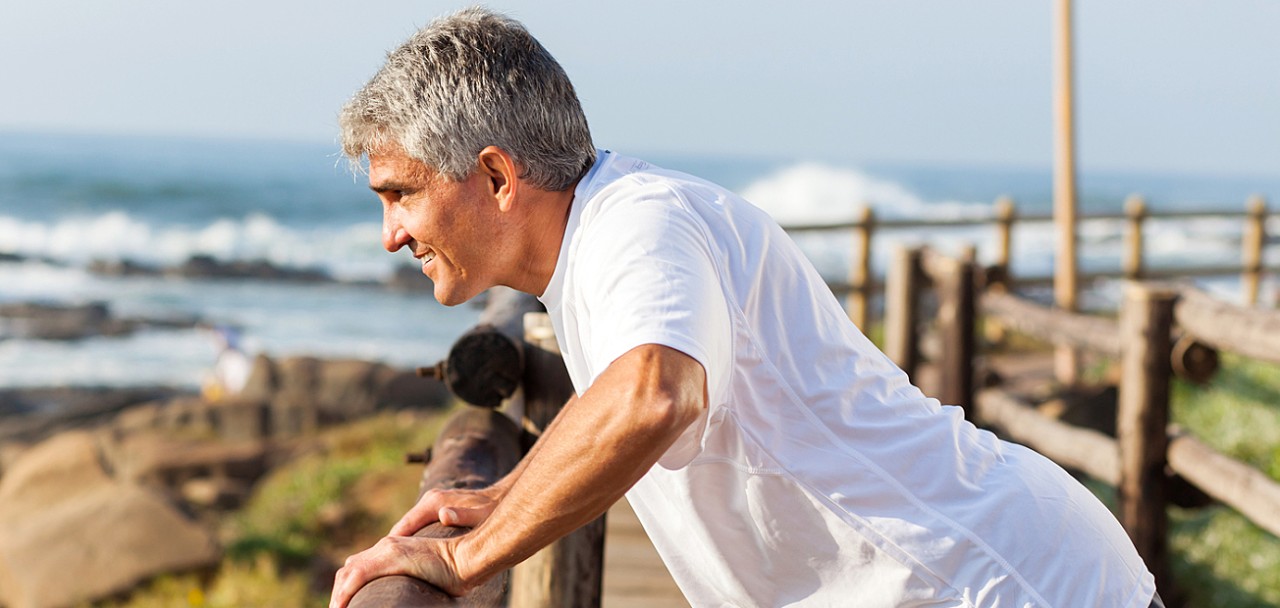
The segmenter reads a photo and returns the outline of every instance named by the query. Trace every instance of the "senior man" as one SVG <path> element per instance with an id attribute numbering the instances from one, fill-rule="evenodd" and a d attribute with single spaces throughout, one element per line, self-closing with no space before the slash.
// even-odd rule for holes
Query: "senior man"
<path id="1" fill-rule="evenodd" d="M 389 252 L 407 248 L 419 259 L 440 303 L 456 305 L 497 284 L 537 295 L 548 310 L 577 394 L 512 473 L 485 491 L 429 491 L 375 547 L 351 557 L 336 576 L 332 603 L 340 608 L 367 581 L 390 574 L 416 575 L 458 596 L 602 513 L 625 493 L 686 598 L 695 606 L 1089 606 L 1142 608 L 1158 604 L 1154 581 L 1119 524 L 1101 503 L 1056 465 L 1024 447 L 1004 442 L 966 422 L 958 409 L 926 397 L 849 321 L 822 279 L 783 231 L 763 211 L 711 183 L 594 147 L 577 96 L 560 66 L 520 24 L 483 9 L 470 9 L 434 21 L 389 55 L 384 66 L 341 112 L 344 153 L 357 162 L 367 156 L 369 183 L 383 204 L 383 240 Z M 475 528 L 454 540 L 420 539 L 411 533 L 434 521 Z"/>

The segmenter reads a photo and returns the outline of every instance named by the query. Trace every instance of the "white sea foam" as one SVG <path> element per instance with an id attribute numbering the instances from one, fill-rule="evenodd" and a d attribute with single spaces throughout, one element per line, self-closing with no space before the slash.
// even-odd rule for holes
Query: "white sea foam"
<path id="1" fill-rule="evenodd" d="M 289 227 L 266 215 L 254 213 L 238 219 L 220 219 L 206 226 L 155 225 L 119 210 L 96 216 L 67 217 L 52 222 L 32 221 L 0 216 L 0 252 L 56 260 L 81 267 L 94 260 L 120 261 L 127 260 L 164 266 L 179 264 L 196 255 L 207 255 L 224 261 L 243 260 L 265 260 L 278 266 L 296 268 L 319 267 L 343 279 L 382 278 L 388 275 L 397 261 L 380 248 L 379 225 L 371 223 L 334 226 Z"/>
<path id="2" fill-rule="evenodd" d="M 839 168 L 813 163 L 801 163 L 787 168 L 750 184 L 739 193 L 769 214 L 782 225 L 838 223 L 852 221 L 863 206 L 869 206 L 883 217 L 932 217 L 950 218 L 980 216 L 989 212 L 990 206 L 953 201 L 925 201 L 902 185 L 875 177 L 855 169 Z"/>
<path id="3" fill-rule="evenodd" d="M 853 221 L 863 206 L 868 206 L 881 218 L 938 220 L 988 217 L 991 213 L 990 203 L 974 203 L 952 200 L 928 201 L 903 185 L 850 168 L 839 168 L 813 163 L 801 163 L 784 169 L 750 184 L 740 192 L 742 196 L 763 209 L 783 226 L 837 224 Z M 965 244 L 990 244 L 992 231 L 990 227 L 971 227 L 912 229 L 879 232 L 873 241 L 872 267 L 882 273 L 896 246 L 927 243 L 944 251 L 954 252 Z M 822 274 L 830 280 L 839 280 L 848 273 L 850 255 L 854 241 L 849 231 L 796 233 L 793 237 Z M 1041 241 L 1018 239 L 1028 247 L 1028 256 L 1042 256 L 1043 252 L 1031 250 Z"/>
<path id="4" fill-rule="evenodd" d="M 856 170 L 809 163 L 794 165 L 760 179 L 743 189 L 740 193 L 784 225 L 835 224 L 852 221 L 860 208 L 868 204 L 880 218 L 937 220 L 992 217 L 993 211 L 991 203 L 950 200 L 928 200 L 903 185 Z M 1230 264 L 1239 262 L 1240 219 L 1162 221 L 1154 218 L 1146 224 L 1144 249 L 1148 265 Z M 894 247 L 927 244 L 950 254 L 969 244 L 978 247 L 979 260 L 988 263 L 995 261 L 995 227 L 989 224 L 973 226 L 927 227 L 877 231 L 872 250 L 872 265 L 875 272 L 883 273 Z M 1078 224 L 1078 253 L 1083 269 L 1118 269 L 1125 253 L 1125 222 L 1121 220 L 1091 220 Z M 1046 275 L 1052 271 L 1057 231 L 1051 223 L 1020 223 L 1015 226 L 1012 242 L 1012 272 L 1024 275 Z M 827 279 L 840 279 L 847 274 L 853 237 L 846 231 L 795 234 L 795 239 Z"/>

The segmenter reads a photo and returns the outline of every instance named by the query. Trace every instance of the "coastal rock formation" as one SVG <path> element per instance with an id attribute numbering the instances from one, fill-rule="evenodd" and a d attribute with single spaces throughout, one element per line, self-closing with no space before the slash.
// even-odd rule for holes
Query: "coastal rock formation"
<path id="1" fill-rule="evenodd" d="M 212 567 L 221 556 L 213 534 L 190 520 L 155 489 L 116 476 L 111 462 L 104 456 L 103 439 L 85 431 L 72 431 L 56 436 L 24 452 L 0 480 L 0 566 L 0 603 L 13 608 L 55 608 L 74 605 L 126 591 L 141 581 L 158 574 Z"/>
<path id="2" fill-rule="evenodd" d="M 316 268 L 292 268 L 279 266 L 265 260 L 242 260 L 222 261 L 207 255 L 194 255 L 181 264 L 170 267 L 162 267 L 129 260 L 108 261 L 96 260 L 90 263 L 88 270 L 99 275 L 115 277 L 144 276 L 203 279 L 248 279 L 305 282 L 325 282 L 334 280 L 326 271 Z"/>
<path id="3" fill-rule="evenodd" d="M 0 339 L 76 340 L 96 336 L 116 336 L 125 335 L 143 328 L 187 328 L 196 326 L 198 318 L 143 318 L 114 316 L 106 303 L 94 302 L 83 304 L 64 304 L 29 302 L 0 304 Z"/>

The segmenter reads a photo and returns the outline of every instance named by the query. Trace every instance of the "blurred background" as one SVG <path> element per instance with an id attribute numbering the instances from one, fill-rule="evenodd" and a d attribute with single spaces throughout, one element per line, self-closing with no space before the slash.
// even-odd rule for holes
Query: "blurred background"
<path id="1" fill-rule="evenodd" d="M 0 429 L 20 415 L 71 407 L 47 392 L 74 388 L 96 394 L 143 389 L 165 395 L 207 391 L 221 355 L 355 359 L 397 370 L 434 363 L 481 312 L 478 306 L 441 307 L 408 254 L 389 255 L 380 247 L 380 204 L 337 151 L 337 109 L 379 68 L 386 53 L 434 17 L 472 4 L 448 1 L 312 1 L 180 3 L 151 0 L 44 0 L 0 4 L 0 398 Z M 577 88 L 597 145 L 717 181 L 766 209 L 785 225 L 848 222 L 867 204 L 879 217 L 937 219 L 987 216 L 996 197 L 1011 196 L 1022 214 L 1048 213 L 1053 201 L 1053 3 L 1020 0 L 792 1 L 594 3 L 510 0 L 486 4 L 523 22 L 563 65 Z M 1280 197 L 1280 3 L 1264 0 L 1197 2 L 1079 0 L 1075 10 L 1076 133 L 1080 208 L 1085 213 L 1118 213 L 1129 194 L 1143 194 L 1151 211 L 1243 210 L 1249 196 Z M 1146 250 L 1164 263 L 1239 263 L 1240 221 L 1151 223 Z M 894 244 L 928 242 L 947 248 L 974 241 L 981 260 L 995 256 L 990 229 L 906 230 L 876 241 L 873 263 L 881 271 Z M 1018 228 L 1011 265 L 1015 273 L 1045 275 L 1054 267 L 1053 233 L 1048 225 Z M 822 273 L 835 281 L 847 276 L 851 237 L 843 232 L 800 238 Z M 1114 267 L 1124 247 L 1118 230 L 1081 230 L 1081 268 Z M 1208 280 L 1207 287 L 1232 296 L 1236 278 Z M 1263 299 L 1274 302 L 1275 279 L 1267 279 Z"/>
<path id="2" fill-rule="evenodd" d="M 198 6 L 143 0 L 104 3 L 55 1 L 8 4 L 0 18 L 0 255 L 0 301 L 106 302 L 113 314 L 153 320 L 189 319 L 238 327 L 246 350 L 355 356 L 402 364 L 429 363 L 476 311 L 441 309 L 423 294 L 363 287 L 390 278 L 409 258 L 386 255 L 379 246 L 379 206 L 336 152 L 336 110 L 378 68 L 385 53 L 432 17 L 467 5 L 459 2 L 229 2 Z M 523 21 L 565 67 L 577 87 L 598 145 L 701 175 L 745 194 L 785 223 L 847 222 L 864 202 L 883 215 L 944 217 L 987 212 L 997 195 L 1011 195 L 1024 213 L 1048 210 L 1052 190 L 1051 3 L 1004 0 L 961 5 L 947 2 L 654 2 L 618 6 L 564 2 L 495 2 L 490 5 Z M 1280 25 L 1280 6 L 1260 0 L 1207 3 L 1079 2 L 1076 12 L 1077 133 L 1081 207 L 1085 212 L 1118 210 L 1125 195 L 1142 192 L 1153 210 L 1214 207 L 1241 210 L 1248 195 L 1280 192 L 1280 88 L 1273 34 Z M 0 386 L 160 382 L 194 387 L 214 352 L 207 333 L 155 327 L 121 336 L 68 343 L 10 337 L 0 343 Z M 1154 251 L 1191 257 L 1238 256 L 1238 223 L 1202 234 L 1175 226 L 1150 239 Z M 161 275 L 197 255 L 224 264 L 265 261 L 278 270 L 307 272 L 291 281 L 233 280 L 250 270 L 188 269 L 182 282 Z M 1019 233 L 1013 265 L 1026 272 L 1044 272 L 1053 262 L 1048 228 Z M 842 277 L 847 241 L 806 242 L 825 274 Z M 1083 265 L 1118 254 L 1118 240 L 1103 237 L 1082 243 Z"/>

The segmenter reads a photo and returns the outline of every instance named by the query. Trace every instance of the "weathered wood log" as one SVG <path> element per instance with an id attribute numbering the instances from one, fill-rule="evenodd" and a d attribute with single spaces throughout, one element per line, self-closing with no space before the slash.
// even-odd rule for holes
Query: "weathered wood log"
<path id="1" fill-rule="evenodd" d="M 1249 305 L 1257 305 L 1263 274 L 1263 252 L 1266 241 L 1266 220 L 1267 216 L 1266 201 L 1260 196 L 1256 195 L 1249 198 L 1247 204 L 1245 228 L 1242 237 L 1242 259 L 1243 273 L 1241 279 L 1243 301 Z"/>
<path id="2" fill-rule="evenodd" d="M 940 367 L 940 384 L 937 396 L 943 403 L 959 406 L 964 409 L 966 418 L 972 417 L 975 372 L 973 364 L 976 353 L 975 318 L 976 296 L 974 285 L 975 272 L 973 261 L 950 258 L 942 258 L 931 263 L 935 270 L 934 280 L 939 295 L 938 330 L 943 343 L 942 360 Z"/>
<path id="3" fill-rule="evenodd" d="M 1218 350 L 1204 343 L 1191 335 L 1183 334 L 1175 341 L 1171 355 L 1173 370 L 1178 376 L 1196 384 L 1204 384 L 1210 381 L 1220 368 L 1220 360 Z"/>
<path id="4" fill-rule="evenodd" d="M 443 381 L 453 394 L 470 404 L 485 407 L 497 407 L 514 395 L 522 380 L 524 364 L 523 341 L 523 317 L 526 312 L 541 310 L 541 305 L 535 298 L 508 288 L 496 287 L 487 292 L 489 299 L 477 325 L 458 338 L 451 347 L 447 358 L 432 367 L 419 368 L 418 375 L 434 377 Z"/>
<path id="5" fill-rule="evenodd" d="M 1143 278 L 1144 266 L 1144 235 L 1143 226 L 1148 214 L 1146 203 L 1141 196 L 1133 195 L 1128 198 L 1125 203 L 1125 213 L 1128 218 L 1125 237 L 1126 251 L 1122 265 L 1125 278 L 1132 280 L 1138 280 Z"/>
<path id="6" fill-rule="evenodd" d="M 914 381 L 920 361 L 919 342 L 919 299 L 923 281 L 920 258 L 922 251 L 918 248 L 899 247 L 895 250 L 887 284 L 885 308 L 885 353 Z"/>
<path id="7" fill-rule="evenodd" d="M 977 419 L 983 423 L 996 426 L 1012 439 L 1030 447 L 1065 467 L 1080 470 L 1095 478 L 1115 486 L 1119 480 L 1119 449 L 1116 441 L 1103 433 L 1070 425 L 1040 414 L 1029 405 L 1003 390 L 993 388 L 980 391 L 975 398 Z"/>
<path id="8" fill-rule="evenodd" d="M 1210 495 L 1238 511 L 1255 524 L 1280 538 L 1280 485 L 1260 471 L 1217 452 L 1194 437 L 1174 428 L 1168 448 L 1168 463 L 1171 469 Z"/>
<path id="9" fill-rule="evenodd" d="M 420 486 L 420 495 L 433 488 L 459 488 L 478 489 L 491 485 L 512 469 L 520 459 L 520 429 L 502 413 L 491 410 L 469 408 L 454 415 L 442 431 L 431 451 L 432 459 L 424 471 Z M 454 598 L 432 585 L 410 576 L 390 576 L 373 580 L 358 591 L 349 604 L 351 608 L 403 608 L 437 606 L 491 607 L 503 605 L 508 575 L 503 573 L 464 597 Z M 448 538 L 466 533 L 468 528 L 449 527 L 436 523 L 423 528 L 415 536 L 429 538 Z"/>
<path id="10" fill-rule="evenodd" d="M 995 317 L 1008 328 L 1044 341 L 1056 344 L 1064 344 L 1116 357 L 1120 356 L 1120 341 L 1117 321 L 1050 308 L 1013 295 L 1004 293 L 986 292 L 980 296 L 980 308 L 983 314 Z"/>
<path id="11" fill-rule="evenodd" d="M 849 279 L 850 290 L 847 295 L 847 311 L 850 318 L 863 333 L 869 331 L 870 315 L 870 305 L 874 280 L 871 265 L 872 246 L 875 230 L 875 214 L 869 205 L 864 204 L 858 214 L 858 225 L 854 228 L 855 244 L 850 262 Z"/>
<path id="12" fill-rule="evenodd" d="M 1202 291 L 1188 288 L 1182 290 L 1180 300 L 1175 310 L 1177 321 L 1185 330 L 1201 341 L 1220 349 L 1275 363 L 1280 363 L 1280 311 L 1240 306 L 1219 300 Z"/>
<path id="13" fill-rule="evenodd" d="M 513 569 L 509 608 L 598 608 L 602 595 L 605 519 L 603 515 L 541 550 Z M 547 427 L 573 393 L 573 387 L 562 359 L 547 314 L 527 314 L 525 320 L 525 335 L 527 359 L 524 394 L 526 423 L 539 433 Z"/>
<path id="14" fill-rule="evenodd" d="M 1171 366 L 1171 339 L 1177 290 L 1132 282 L 1126 289 L 1121 310 L 1120 337 L 1123 343 L 1117 424 L 1121 470 L 1117 493 L 1121 522 L 1162 589 L 1168 589 L 1168 518 L 1166 510 L 1168 499 L 1168 485 L 1166 477 Z"/>

